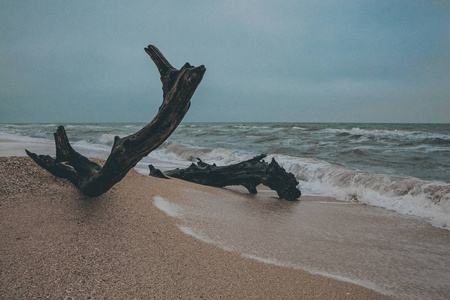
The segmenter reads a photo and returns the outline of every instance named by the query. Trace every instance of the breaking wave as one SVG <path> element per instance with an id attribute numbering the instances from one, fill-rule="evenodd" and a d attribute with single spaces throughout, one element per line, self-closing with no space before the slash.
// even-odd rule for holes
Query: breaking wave
<path id="1" fill-rule="evenodd" d="M 293 173 L 300 182 L 300 186 L 303 194 L 332 196 L 340 200 L 349 201 L 355 201 L 396 211 L 403 214 L 408 214 L 426 218 L 432 225 L 443 228 L 450 229 L 450 184 L 442 182 L 428 181 L 412 177 L 382 174 L 375 174 L 354 170 L 350 170 L 342 166 L 311 158 L 301 158 L 279 155 L 272 155 L 286 170 Z"/>
<path id="2" fill-rule="evenodd" d="M 368 138 L 379 139 L 385 139 L 402 140 L 407 141 L 407 140 L 419 143 L 435 145 L 450 145 L 450 135 L 446 134 L 423 132 L 425 131 L 414 131 L 398 130 L 376 129 L 363 129 L 356 127 L 351 129 L 331 128 L 327 128 L 320 131 L 327 133 L 332 133 L 342 137 L 348 137 L 356 139 L 364 137 Z"/>

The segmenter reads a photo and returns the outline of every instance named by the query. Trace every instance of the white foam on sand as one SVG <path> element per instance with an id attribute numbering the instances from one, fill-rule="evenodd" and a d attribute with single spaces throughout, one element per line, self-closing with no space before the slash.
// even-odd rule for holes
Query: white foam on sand
<path id="1" fill-rule="evenodd" d="M 183 208 L 179 205 L 170 202 L 159 196 L 155 196 L 154 199 L 154 205 L 159 209 L 166 213 L 168 216 L 175 217 L 181 217 L 183 213 Z"/>
<path id="2" fill-rule="evenodd" d="M 389 293 L 373 283 L 372 282 L 350 278 L 326 272 L 303 267 L 281 261 L 271 258 L 264 258 L 256 255 L 250 254 L 241 254 L 241 256 L 247 258 L 262 262 L 268 264 L 300 270 L 305 271 L 311 274 L 318 275 L 361 286 L 378 292 L 382 294 L 389 295 Z M 211 244 L 218 246 L 225 251 L 238 253 L 240 251 L 234 250 L 228 246 L 216 240 L 211 239 L 206 235 L 199 232 L 199 231 L 187 226 L 179 226 L 178 227 L 182 232 L 195 238 L 201 241 L 206 243 Z"/>
<path id="3" fill-rule="evenodd" d="M 312 274 L 326 277 L 334 279 L 341 281 L 346 282 L 365 287 L 372 290 L 376 291 L 382 294 L 389 295 L 389 293 L 377 286 L 372 282 L 355 279 L 350 278 L 326 272 L 316 270 L 309 268 L 302 267 L 287 263 L 271 258 L 263 258 L 255 255 L 249 254 L 242 254 L 242 256 L 248 258 L 262 262 L 268 264 L 291 268 L 305 271 Z"/>
<path id="4" fill-rule="evenodd" d="M 154 205 L 159 209 L 164 212 L 169 216 L 174 217 L 180 219 L 187 214 L 186 208 L 185 208 L 180 205 L 170 202 L 163 198 L 159 196 L 154 196 Z M 211 244 L 215 244 L 219 246 L 223 249 L 227 251 L 232 251 L 232 249 L 228 247 L 224 244 L 218 242 L 211 239 L 206 235 L 190 227 L 181 225 L 176 226 L 184 233 L 204 242 Z"/>
<path id="5" fill-rule="evenodd" d="M 214 244 L 215 242 L 211 239 L 206 236 L 194 231 L 192 228 L 185 226 L 177 226 L 182 232 L 195 238 L 202 241 L 210 244 Z"/>

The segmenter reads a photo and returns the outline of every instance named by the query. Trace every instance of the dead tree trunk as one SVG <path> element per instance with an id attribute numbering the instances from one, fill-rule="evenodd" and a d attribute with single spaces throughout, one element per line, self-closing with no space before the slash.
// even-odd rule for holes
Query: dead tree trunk
<path id="1" fill-rule="evenodd" d="M 270 164 L 263 161 L 266 156 L 264 154 L 243 162 L 227 166 L 218 166 L 205 163 L 199 159 L 197 165 L 193 164 L 185 169 L 178 169 L 167 171 L 163 173 L 159 170 L 150 165 L 150 175 L 156 177 L 163 178 L 172 177 L 204 185 L 219 187 L 223 187 L 233 185 L 243 185 L 251 194 L 257 194 L 256 186 L 263 184 L 276 191 L 279 197 L 286 200 L 294 201 L 300 197 L 301 193 L 297 186 L 299 183 L 293 174 L 286 172 L 273 158 Z"/>
<path id="2" fill-rule="evenodd" d="M 175 69 L 155 46 L 149 45 L 145 50 L 157 67 L 161 76 L 163 95 L 163 102 L 157 114 L 152 121 L 138 132 L 124 138 L 116 136 L 110 155 L 102 168 L 77 152 L 71 147 L 63 126 L 60 126 L 54 135 L 56 147 L 56 159 L 46 155 L 37 155 L 26 150 L 27 154 L 39 165 L 57 177 L 65 178 L 69 180 L 85 194 L 94 197 L 103 194 L 124 177 L 130 169 L 134 167 L 140 160 L 163 143 L 177 127 L 190 107 L 190 100 L 201 81 L 206 70 L 204 66 L 194 67 L 187 63 L 179 70 Z"/>

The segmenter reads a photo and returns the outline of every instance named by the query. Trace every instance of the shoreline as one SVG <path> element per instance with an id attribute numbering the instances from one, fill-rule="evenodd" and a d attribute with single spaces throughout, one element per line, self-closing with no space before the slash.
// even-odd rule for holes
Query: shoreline
<path id="1" fill-rule="evenodd" d="M 280 201 L 274 192 L 263 187 L 258 187 L 258 195 L 250 195 L 242 187 L 233 187 L 222 189 L 208 188 L 185 190 L 183 199 L 171 200 L 155 199 L 155 205 L 170 215 L 179 219 L 178 227 L 186 233 L 206 242 L 213 244 L 227 251 L 239 253 L 243 256 L 267 263 L 309 272 L 370 288 L 383 294 L 394 295 L 402 299 L 446 299 L 450 290 L 450 286 L 447 280 L 450 261 L 450 238 L 448 230 L 434 227 L 420 217 L 405 215 L 381 208 L 355 202 L 341 201 L 329 197 L 313 196 L 302 196 L 298 202 Z"/>
<path id="2" fill-rule="evenodd" d="M 127 176 L 107 193 L 95 199 L 88 199 L 67 181 L 56 178 L 25 157 L 1 157 L 0 195 L 2 208 L 0 219 L 2 238 L 1 255 L 2 283 L 0 297 L 5 299 L 49 297 L 100 298 L 145 298 L 154 297 L 159 299 L 188 298 L 260 299 L 392 299 L 390 297 L 360 286 L 295 269 L 263 263 L 232 252 L 228 252 L 183 233 L 177 225 L 177 221 L 154 206 L 154 196 L 172 199 L 187 197 L 186 190 L 209 191 L 198 185 L 173 179 L 169 181 L 149 177 L 131 170 Z"/>

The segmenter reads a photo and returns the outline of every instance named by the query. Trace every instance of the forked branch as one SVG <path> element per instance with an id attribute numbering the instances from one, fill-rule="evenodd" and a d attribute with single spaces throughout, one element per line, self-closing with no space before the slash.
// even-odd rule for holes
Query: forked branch
<path id="1" fill-rule="evenodd" d="M 102 167 L 75 151 L 70 144 L 63 126 L 60 126 L 55 134 L 56 159 L 46 155 L 37 155 L 26 150 L 27 154 L 39 165 L 57 177 L 65 178 L 69 180 L 85 194 L 89 196 L 99 196 L 107 191 L 124 177 L 130 169 L 134 167 L 140 160 L 162 144 L 172 133 L 180 123 L 190 107 L 190 100 L 201 81 L 206 70 L 205 66 L 194 67 L 187 63 L 179 70 L 175 69 L 155 46 L 149 45 L 145 50 L 157 67 L 160 74 L 163 88 L 163 101 L 157 114 L 152 121 L 139 131 L 124 138 L 116 137 L 109 157 Z"/>

